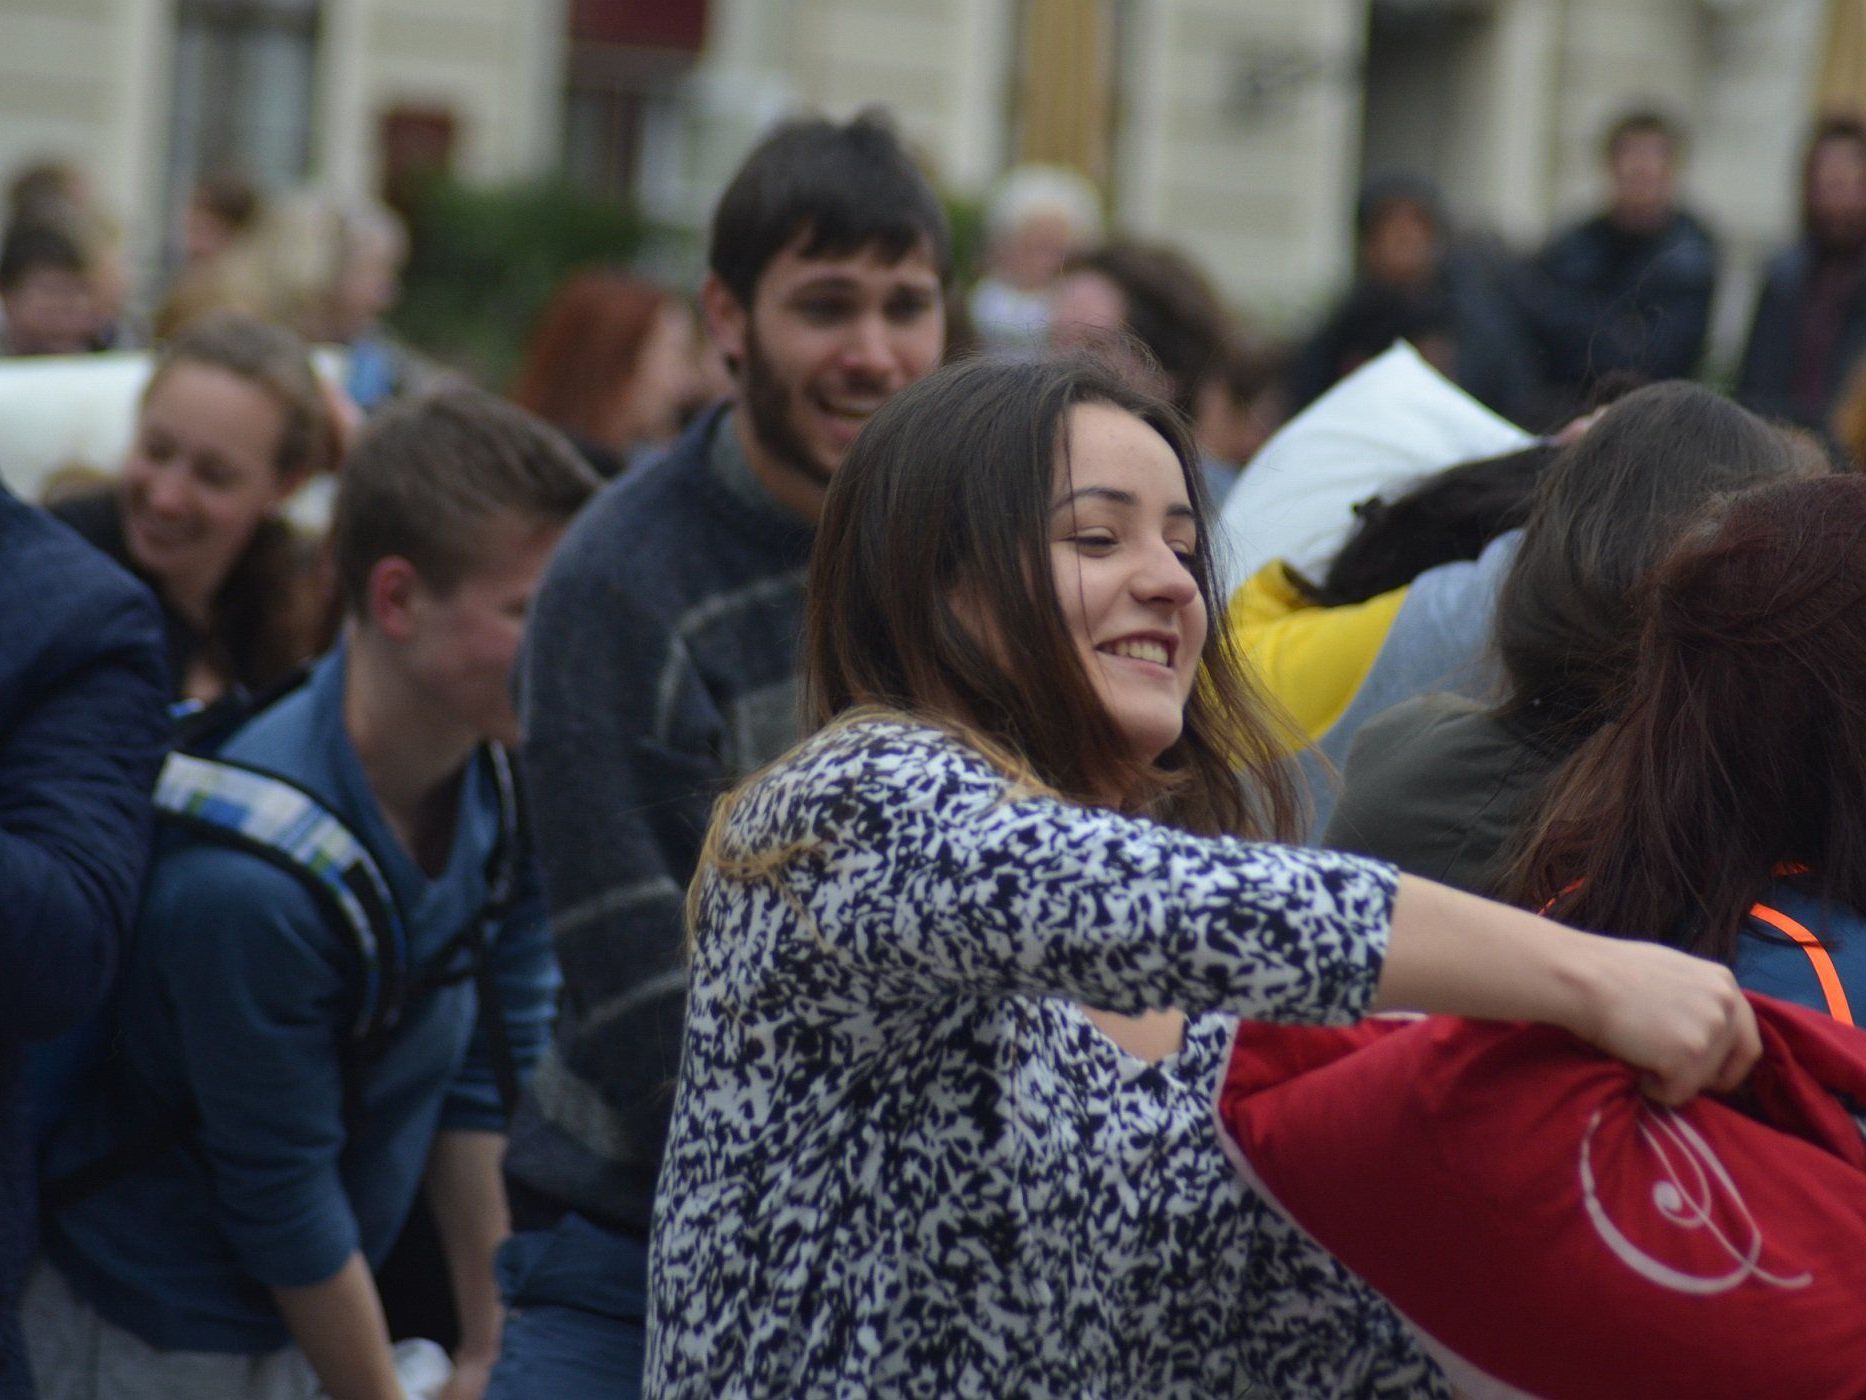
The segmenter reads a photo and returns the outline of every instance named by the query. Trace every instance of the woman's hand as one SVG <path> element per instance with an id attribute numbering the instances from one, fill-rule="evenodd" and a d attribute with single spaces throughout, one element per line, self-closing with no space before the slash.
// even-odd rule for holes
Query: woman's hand
<path id="1" fill-rule="evenodd" d="M 1416 1011 L 1556 1024 L 1645 1072 L 1644 1088 L 1667 1104 L 1680 1104 L 1706 1089 L 1733 1090 L 1747 1074 L 1761 1050 L 1754 1017 L 1727 968 L 1658 945 L 1577 932 L 1531 914 L 1410 876 L 1401 876 L 1389 947 L 1373 1009 Z"/>
<path id="2" fill-rule="evenodd" d="M 1652 943 L 1579 935 L 1593 945 L 1583 953 L 1599 960 L 1592 993 L 1581 1005 L 1594 1008 L 1567 1027 L 1589 1043 L 1646 1071 L 1641 1085 L 1650 1096 L 1666 1104 L 1679 1105 L 1706 1089 L 1728 1092 L 1740 1086 L 1761 1051 L 1754 1015 L 1727 967 Z"/>

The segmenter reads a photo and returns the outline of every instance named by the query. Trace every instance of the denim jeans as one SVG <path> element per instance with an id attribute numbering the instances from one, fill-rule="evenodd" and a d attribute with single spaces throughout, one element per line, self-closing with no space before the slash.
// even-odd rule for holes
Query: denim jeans
<path id="1" fill-rule="evenodd" d="M 508 1311 L 500 1353 L 484 1400 L 557 1400 L 561 1397 L 601 1396 L 606 1400 L 638 1400 L 642 1392 L 646 1350 L 647 1247 L 645 1242 L 607 1230 L 572 1212 L 550 1229 L 516 1233 L 501 1246 L 495 1268 Z"/>

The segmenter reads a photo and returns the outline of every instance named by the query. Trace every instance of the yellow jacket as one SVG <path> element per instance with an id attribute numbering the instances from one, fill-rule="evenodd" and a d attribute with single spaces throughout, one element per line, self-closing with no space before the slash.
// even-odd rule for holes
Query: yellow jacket
<path id="1" fill-rule="evenodd" d="M 1272 561 L 1235 590 L 1227 607 L 1228 622 L 1263 688 L 1285 708 L 1311 740 L 1317 740 L 1340 719 L 1366 679 L 1388 635 L 1408 591 L 1404 586 L 1356 604 L 1324 608 L 1309 601 L 1291 580 L 1283 561 Z"/>

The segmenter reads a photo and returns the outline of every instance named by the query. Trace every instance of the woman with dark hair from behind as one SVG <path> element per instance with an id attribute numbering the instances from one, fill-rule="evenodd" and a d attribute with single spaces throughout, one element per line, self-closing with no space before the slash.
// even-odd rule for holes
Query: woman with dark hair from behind
<path id="1" fill-rule="evenodd" d="M 609 269 L 587 269 L 573 274 L 548 303 L 532 335 L 511 395 L 514 401 L 566 433 L 600 475 L 611 479 L 643 454 L 671 444 L 700 391 L 695 323 L 692 311 L 682 300 L 645 279 Z"/>
<path id="2" fill-rule="evenodd" d="M 1406 1008 L 1558 1023 L 1639 1064 L 1672 1066 L 1653 1090 L 1674 1101 L 1747 1072 L 1754 1029 L 1729 973 L 1656 947 L 1596 938 L 1342 854 L 1268 844 L 1294 823 L 1282 746 L 1221 624 L 1196 453 L 1177 414 L 1091 361 L 960 362 L 900 392 L 876 413 L 833 478 L 811 560 L 804 660 L 810 719 L 823 729 L 720 801 L 689 892 L 691 963 L 685 1051 L 655 1211 L 650 1262 L 649 1390 L 656 1395 L 972 1392 L 1026 1396 L 1441 1395 L 1443 1384 L 1384 1305 L 1266 1209 L 1226 1162 L 1210 1106 L 1237 1016 L 1296 1022 L 1352 1021 L 1373 1008 Z"/>
<path id="3" fill-rule="evenodd" d="M 1479 893 L 1493 894 L 1523 817 L 1549 772 L 1609 716 L 1612 694 L 1633 663 L 1637 638 L 1635 587 L 1681 526 L 1708 498 L 1767 481 L 1826 469 L 1817 452 L 1713 392 L 1678 381 L 1639 389 L 1618 402 L 1550 465 L 1498 599 L 1493 637 L 1506 679 L 1503 698 L 1492 706 L 1445 694 L 1418 697 L 1391 708 L 1362 727 L 1349 751 L 1340 795 L 1322 844 L 1391 860 L 1405 870 Z"/>
<path id="4" fill-rule="evenodd" d="M 1686 535 L 1650 580 L 1635 664 L 1615 718 L 1578 749 L 1552 778 L 1526 845 L 1503 882 L 1506 898 L 1592 930 L 1660 940 L 1731 965 L 1742 986 L 1852 1018 L 1851 1006 L 1866 1010 L 1866 613 L 1866 478 L 1849 473 L 1764 486 L 1719 504 Z"/>

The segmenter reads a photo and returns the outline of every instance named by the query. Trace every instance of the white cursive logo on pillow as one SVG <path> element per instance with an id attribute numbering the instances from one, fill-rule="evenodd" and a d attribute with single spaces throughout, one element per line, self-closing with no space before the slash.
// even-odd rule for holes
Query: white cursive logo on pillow
<path id="1" fill-rule="evenodd" d="M 1785 1278 L 1769 1272 L 1759 1265 L 1764 1245 L 1759 1227 L 1731 1177 L 1700 1134 L 1670 1109 L 1660 1106 L 1642 1106 L 1638 1134 L 1657 1159 L 1664 1178 L 1654 1183 L 1650 1198 L 1664 1220 L 1684 1231 L 1703 1231 L 1734 1263 L 1730 1270 L 1710 1277 L 1682 1272 L 1644 1253 L 1610 1219 L 1597 1194 L 1589 1147 L 1603 1115 L 1595 1111 L 1581 1141 L 1580 1182 L 1588 1216 L 1608 1247 L 1624 1263 L 1649 1281 L 1682 1292 L 1706 1296 L 1726 1292 L 1751 1279 L 1780 1288 L 1799 1289 L 1812 1283 L 1811 1273 Z M 1724 1226 L 1735 1225 L 1738 1240 Z"/>

